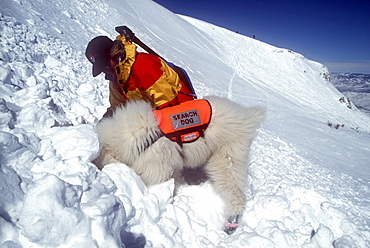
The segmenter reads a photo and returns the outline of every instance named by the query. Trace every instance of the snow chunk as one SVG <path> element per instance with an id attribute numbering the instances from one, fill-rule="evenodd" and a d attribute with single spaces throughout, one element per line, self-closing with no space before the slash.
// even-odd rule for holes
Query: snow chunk
<path id="1" fill-rule="evenodd" d="M 15 114 L 14 112 L 9 109 L 6 105 L 6 101 L 4 99 L 0 98 L 0 127 L 2 127 L 6 126 L 10 128 L 14 128 Z"/>
<path id="2" fill-rule="evenodd" d="M 22 246 L 16 243 L 15 240 L 17 240 L 19 235 L 19 232 L 17 228 L 12 224 L 0 217 L 0 224 L 1 228 L 0 237 L 0 244 L 2 248 L 22 248 Z"/>
<path id="3" fill-rule="evenodd" d="M 9 78 L 10 73 L 10 69 L 11 68 L 7 67 L 0 66 L 0 81 L 2 81 L 6 83 L 8 78 Z"/>
<path id="4" fill-rule="evenodd" d="M 89 162 L 96 158 L 98 154 L 99 150 L 99 143 L 97 135 L 93 126 L 88 124 L 82 124 L 77 126 L 65 127 L 57 127 L 49 129 L 45 131 L 45 135 L 52 141 L 52 145 L 56 151 L 56 153 L 62 156 L 64 160 L 78 157 L 82 161 Z"/>
<path id="5" fill-rule="evenodd" d="M 131 199 L 134 204 L 141 200 L 144 195 L 148 194 L 148 189 L 138 175 L 130 168 L 124 164 L 116 163 L 118 164 L 112 164 L 108 165 L 103 168 L 103 172 L 105 173 L 113 180 L 117 187 L 117 192 L 116 190 L 115 195 L 119 196 L 124 194 Z"/>
<path id="6" fill-rule="evenodd" d="M 38 104 L 29 104 L 29 105 L 23 108 L 19 114 L 18 118 L 17 125 L 21 124 L 24 128 L 31 130 L 38 131 L 52 127 L 55 123 L 55 121 L 48 112 L 44 111 L 42 111 L 44 110 L 36 105 Z"/>
<path id="7" fill-rule="evenodd" d="M 26 170 L 32 166 L 30 163 L 37 155 L 31 151 L 21 144 L 18 137 L 10 133 L 0 131 L 0 151 L 1 149 L 0 158 L 0 164 L 5 165 L 12 166 L 18 173 L 18 169 L 22 168 Z"/>
<path id="8" fill-rule="evenodd" d="M 10 167 L 1 165 L 0 170 L 0 215 L 5 221 L 13 223 L 18 219 L 19 213 L 22 206 L 23 198 L 24 194 L 20 187 L 21 181 L 15 171 Z"/>
<path id="9" fill-rule="evenodd" d="M 56 246 L 69 243 L 68 242 L 73 236 L 79 236 L 87 238 L 89 235 L 88 230 L 86 227 L 89 223 L 88 219 L 79 207 L 79 203 L 82 191 L 80 186 L 74 186 L 64 182 L 57 177 L 49 174 L 37 181 L 33 187 L 31 187 L 25 196 L 24 205 L 19 220 L 19 224 L 22 228 L 22 234 L 32 242 L 47 246 Z"/>
<path id="10" fill-rule="evenodd" d="M 45 62 L 44 63 L 47 68 L 52 69 L 56 69 L 61 68 L 62 64 L 63 63 L 59 60 L 51 56 L 48 56 L 45 60 Z"/>
<path id="11" fill-rule="evenodd" d="M 320 226 L 316 232 L 311 239 L 311 242 L 303 245 L 302 248 L 313 248 L 328 247 L 332 247 L 334 236 L 333 232 L 327 227 L 321 224 L 320 225 Z"/>

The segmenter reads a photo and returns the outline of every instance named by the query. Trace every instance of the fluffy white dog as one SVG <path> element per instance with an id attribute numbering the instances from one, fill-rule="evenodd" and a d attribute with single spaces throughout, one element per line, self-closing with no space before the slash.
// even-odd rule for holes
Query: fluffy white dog
<path id="1" fill-rule="evenodd" d="M 226 232 L 230 233 L 234 231 L 237 226 L 237 217 L 245 210 L 246 197 L 244 193 L 246 185 L 248 158 L 251 143 L 256 134 L 257 129 L 264 118 L 264 110 L 258 107 L 245 108 L 227 99 L 210 95 L 207 99 L 212 107 L 212 114 L 211 121 L 202 138 L 190 143 L 186 143 L 181 146 L 177 143 L 163 136 L 153 111 L 153 107 L 145 101 L 129 102 L 123 107 L 117 109 L 112 117 L 103 119 L 97 126 L 97 130 L 101 145 L 101 151 L 99 156 L 94 162 L 100 170 L 109 163 L 121 162 L 132 168 L 141 178 L 147 186 L 161 183 L 173 177 L 180 178 L 179 174 L 184 167 L 194 168 L 202 165 L 206 173 L 216 190 L 225 202 L 225 215 L 230 217 Z"/>

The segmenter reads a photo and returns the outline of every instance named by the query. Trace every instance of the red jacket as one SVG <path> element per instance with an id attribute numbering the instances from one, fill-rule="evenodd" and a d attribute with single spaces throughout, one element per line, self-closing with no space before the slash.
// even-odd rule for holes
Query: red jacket
<path id="1" fill-rule="evenodd" d="M 157 107 L 162 108 L 179 104 L 179 103 L 195 99 L 191 96 L 191 90 L 186 87 L 180 79 L 177 73 L 164 61 L 160 58 L 154 55 L 138 52 L 136 52 L 136 46 L 125 41 L 126 57 L 124 61 L 118 65 L 116 67 L 118 82 L 110 82 L 110 99 L 111 107 L 113 108 L 129 99 L 138 100 L 146 100 L 151 102 Z"/>

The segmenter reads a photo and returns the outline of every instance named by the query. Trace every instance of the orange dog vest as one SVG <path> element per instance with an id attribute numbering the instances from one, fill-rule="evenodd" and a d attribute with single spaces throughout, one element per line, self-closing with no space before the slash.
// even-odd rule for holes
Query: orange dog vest
<path id="1" fill-rule="evenodd" d="M 212 111 L 211 106 L 207 100 L 201 99 L 184 102 L 174 106 L 168 107 L 158 110 L 154 110 L 154 113 L 159 124 L 161 130 L 167 138 L 177 142 L 179 144 L 192 142 L 203 136 L 205 131 L 208 126 L 211 119 Z"/>

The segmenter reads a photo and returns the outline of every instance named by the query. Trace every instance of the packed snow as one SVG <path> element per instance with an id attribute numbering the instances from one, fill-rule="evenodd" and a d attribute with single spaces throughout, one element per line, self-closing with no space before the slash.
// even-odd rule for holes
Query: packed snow
<path id="1" fill-rule="evenodd" d="M 176 15 L 151 1 L 112 0 L 0 1 L 0 152 L 0 247 L 280 247 L 370 247 L 370 118 L 349 101 L 330 83 L 330 74 L 324 66 L 288 49 L 275 47 L 195 19 Z M 98 35 L 116 36 L 114 26 L 128 25 L 137 36 L 165 58 L 184 68 L 189 74 L 199 97 L 211 94 L 226 97 L 247 107 L 258 105 L 266 108 L 267 117 L 252 145 L 248 173 L 247 204 L 236 232 L 229 236 L 223 232 L 222 202 L 209 182 L 182 187 L 179 194 L 173 198 L 173 179 L 148 189 L 136 174 L 124 164 L 110 164 L 100 171 L 90 162 L 99 154 L 99 143 L 95 128 L 108 106 L 108 86 L 103 76 L 92 77 L 90 64 L 84 56 L 84 50 L 89 40 Z"/>

